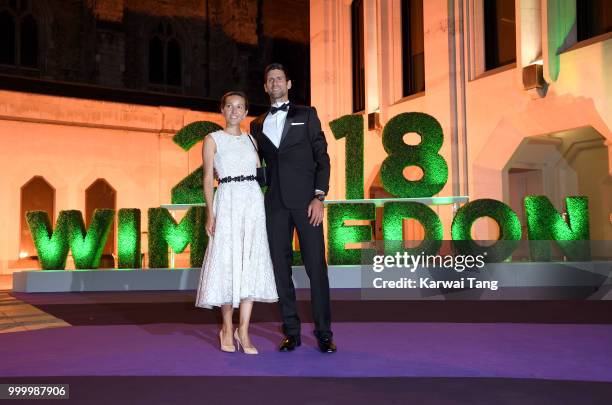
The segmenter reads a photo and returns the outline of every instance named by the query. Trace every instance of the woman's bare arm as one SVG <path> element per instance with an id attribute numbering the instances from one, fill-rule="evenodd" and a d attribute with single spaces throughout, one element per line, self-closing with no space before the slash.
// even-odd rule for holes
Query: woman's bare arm
<path id="1" fill-rule="evenodd" d="M 214 223 L 213 200 L 213 188 L 214 170 L 213 168 L 214 156 L 216 152 L 216 144 L 213 138 L 209 135 L 207 135 L 204 140 L 203 151 L 203 168 L 204 172 L 203 179 L 203 189 L 207 212 L 207 231 L 211 236 L 214 232 Z"/>
<path id="2" fill-rule="evenodd" d="M 259 149 L 257 141 L 255 140 L 253 136 L 247 133 L 247 136 L 249 136 L 255 146 L 257 158 L 257 166 L 258 168 L 261 167 L 261 160 L 259 154 Z"/>

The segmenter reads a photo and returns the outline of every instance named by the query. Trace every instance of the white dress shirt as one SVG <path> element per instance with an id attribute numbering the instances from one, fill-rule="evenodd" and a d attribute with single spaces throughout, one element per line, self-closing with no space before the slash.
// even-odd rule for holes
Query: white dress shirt
<path id="1" fill-rule="evenodd" d="M 263 128 L 263 132 L 278 149 L 280 144 L 282 134 L 288 111 L 279 110 L 274 114 L 268 114 L 264 121 Z M 278 107 L 289 102 L 287 101 L 283 102 L 277 102 L 271 106 Z"/>

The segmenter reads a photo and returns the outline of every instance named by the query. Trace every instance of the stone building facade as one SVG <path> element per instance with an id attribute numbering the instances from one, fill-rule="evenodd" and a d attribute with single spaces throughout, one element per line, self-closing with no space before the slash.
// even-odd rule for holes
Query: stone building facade
<path id="1" fill-rule="evenodd" d="M 0 75 L 18 76 L 46 81 L 75 83 L 141 92 L 151 92 L 217 100 L 228 89 L 240 89 L 247 92 L 253 103 L 265 105 L 268 101 L 262 90 L 262 76 L 265 66 L 274 60 L 287 64 L 296 83 L 293 94 L 296 102 L 308 104 L 310 100 L 309 87 L 309 4 L 307 0 L 292 1 L 234 0 L 90 0 L 76 1 L 54 0 L 1 0 L 0 7 L 4 37 L 0 51 L 5 57 L 0 64 Z M 28 57 L 36 63 L 28 63 Z M 61 94 L 61 85 L 56 92 Z"/>

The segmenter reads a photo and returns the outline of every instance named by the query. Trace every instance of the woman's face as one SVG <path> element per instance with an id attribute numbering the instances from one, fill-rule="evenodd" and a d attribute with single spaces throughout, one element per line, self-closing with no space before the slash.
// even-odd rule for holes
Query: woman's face
<path id="1" fill-rule="evenodd" d="M 228 125 L 238 125 L 245 117 L 247 113 L 245 102 L 244 98 L 237 95 L 233 95 L 226 98 L 223 106 L 222 107 L 221 111 Z"/>

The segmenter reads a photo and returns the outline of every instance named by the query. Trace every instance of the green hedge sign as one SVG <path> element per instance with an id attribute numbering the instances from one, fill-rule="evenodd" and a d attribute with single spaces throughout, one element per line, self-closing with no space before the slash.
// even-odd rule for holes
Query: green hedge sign
<path id="1" fill-rule="evenodd" d="M 397 197 L 432 197 L 443 189 L 448 179 L 448 165 L 440 153 L 444 139 L 441 123 L 428 114 L 412 112 L 399 114 L 388 121 L 383 130 L 382 143 L 388 156 L 381 164 L 381 180 L 386 191 Z M 346 161 L 346 199 L 362 202 L 329 204 L 327 220 L 328 262 L 333 265 L 359 264 L 364 247 L 346 247 L 350 244 L 366 244 L 374 239 L 372 223 L 376 217 L 375 205 L 364 200 L 364 123 L 362 115 L 346 115 L 329 123 L 335 139 L 345 139 Z M 77 269 L 97 268 L 115 216 L 114 210 L 95 210 L 90 227 L 86 230 L 80 211 L 61 211 L 54 230 L 46 212 L 38 211 L 28 212 L 26 216 L 42 268 L 46 270 L 65 268 L 67 256 L 71 250 Z M 489 261 L 509 258 L 522 236 L 521 224 L 516 213 L 501 201 L 482 199 L 467 203 L 457 211 L 450 228 L 455 250 L 463 254 L 487 254 Z M 578 196 L 566 198 L 567 216 L 563 217 L 545 196 L 529 196 L 524 200 L 532 260 L 550 260 L 550 241 L 556 241 L 570 260 L 588 260 L 589 221 L 587 197 Z M 180 254 L 190 245 L 190 266 L 200 268 L 208 239 L 204 228 L 206 211 L 201 206 L 190 208 L 178 224 L 165 208 L 149 208 L 148 213 L 148 232 L 149 268 L 167 268 L 169 250 Z M 397 201 L 385 203 L 383 213 L 383 236 L 388 251 L 434 254 L 439 250 L 445 229 L 435 211 L 422 203 Z M 118 213 L 118 268 L 141 268 L 141 212 L 137 209 L 121 209 Z M 171 191 L 172 203 L 190 204 L 203 202 L 201 166 L 179 182 Z M 217 124 L 206 120 L 188 124 L 173 137 L 173 141 L 185 151 L 190 150 L 208 134 L 222 128 Z M 472 240 L 471 231 L 474 222 L 481 217 L 491 217 L 499 226 L 499 240 L 491 246 L 482 246 Z M 403 221 L 408 218 L 420 221 L 425 231 L 424 241 L 417 248 L 407 249 L 399 243 L 403 240 Z M 404 168 L 417 165 L 423 172 L 422 178 L 411 182 L 403 174 Z M 418 145 L 407 145 L 403 139 L 406 133 L 417 133 L 421 139 Z M 293 253 L 293 264 L 301 263 L 299 251 Z M 346 222 L 356 220 L 370 224 L 351 225 Z"/>

